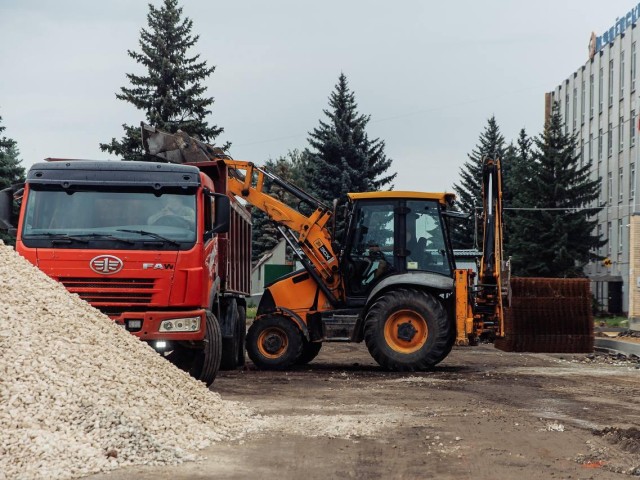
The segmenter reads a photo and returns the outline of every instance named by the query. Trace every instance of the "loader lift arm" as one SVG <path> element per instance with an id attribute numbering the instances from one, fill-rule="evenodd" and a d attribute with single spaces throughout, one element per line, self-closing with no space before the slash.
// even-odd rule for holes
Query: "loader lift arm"
<path id="1" fill-rule="evenodd" d="M 303 265 L 334 306 L 339 306 L 342 296 L 340 279 L 338 273 L 339 259 L 333 247 L 328 226 L 333 217 L 333 213 L 326 205 L 297 187 L 265 169 L 257 166 L 251 162 L 233 159 L 222 150 L 195 139 L 180 131 L 174 134 L 163 132 L 145 124 L 141 124 L 143 144 L 147 153 L 171 163 L 192 164 L 214 163 L 223 162 L 229 171 L 227 187 L 229 193 L 246 200 L 249 204 L 266 213 L 269 218 L 280 226 L 279 230 L 298 257 Z M 314 210 L 309 216 L 265 192 L 266 181 L 279 186 Z"/>

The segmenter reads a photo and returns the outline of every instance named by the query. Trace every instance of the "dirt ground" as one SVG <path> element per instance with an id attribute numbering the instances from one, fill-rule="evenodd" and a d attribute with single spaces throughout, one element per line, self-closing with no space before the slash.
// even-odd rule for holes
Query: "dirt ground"
<path id="1" fill-rule="evenodd" d="M 248 369 L 221 373 L 212 387 L 226 399 L 243 401 L 265 417 L 270 427 L 239 442 L 215 445 L 201 452 L 207 458 L 199 462 L 167 467 L 137 467 L 89 477 L 94 480 L 145 479 L 243 479 L 247 478 L 310 479 L 346 478 L 367 479 L 619 479 L 640 474 L 640 364 L 633 361 L 610 362 L 598 356 L 504 353 L 488 345 L 455 349 L 435 371 L 424 373 L 394 373 L 381 371 L 362 344 L 326 344 L 317 359 L 306 367 L 291 372 L 267 372 Z"/>

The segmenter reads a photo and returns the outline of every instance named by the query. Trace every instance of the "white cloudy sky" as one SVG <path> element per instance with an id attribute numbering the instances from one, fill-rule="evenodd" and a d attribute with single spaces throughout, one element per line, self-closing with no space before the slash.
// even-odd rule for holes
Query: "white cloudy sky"
<path id="1" fill-rule="evenodd" d="M 532 3 L 510 0 L 460 1 L 402 0 L 326 0 L 321 2 L 304 0 L 236 1 L 183 0 L 184 13 L 194 20 L 194 31 L 201 39 L 193 51 L 218 69 L 207 81 L 208 95 L 216 98 L 210 122 L 226 128 L 219 140 L 232 142 L 231 155 L 258 163 L 306 146 L 307 132 L 316 127 L 341 70 L 347 75 L 362 113 L 370 114 L 369 136 L 383 138 L 397 174 L 396 190 L 450 190 L 489 117 L 494 114 L 507 140 L 514 139 L 521 127 L 538 134 L 543 124 L 544 96 L 586 61 L 590 32 L 601 34 L 638 3 L 625 0 L 538 0 Z M 0 0 L 0 110 L 6 135 L 17 141 L 25 167 L 46 157 L 109 159 L 97 145 L 122 135 L 121 123 L 137 124 L 145 117 L 131 106 L 115 99 L 115 94 L 126 82 L 125 73 L 140 71 L 126 49 L 138 49 L 139 30 L 146 25 L 147 0 Z"/>

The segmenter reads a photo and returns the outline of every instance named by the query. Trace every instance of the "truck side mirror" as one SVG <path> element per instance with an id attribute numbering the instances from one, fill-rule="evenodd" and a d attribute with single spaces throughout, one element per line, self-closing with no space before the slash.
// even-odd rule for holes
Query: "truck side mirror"
<path id="1" fill-rule="evenodd" d="M 14 204 L 13 200 L 14 190 L 11 186 L 5 189 L 0 191 L 0 230 L 11 232 L 15 230 L 13 210 Z"/>
<path id="2" fill-rule="evenodd" d="M 229 197 L 225 194 L 212 193 L 214 202 L 215 214 L 214 224 L 213 224 L 211 233 L 228 233 L 230 226 L 230 209 L 231 209 Z"/>

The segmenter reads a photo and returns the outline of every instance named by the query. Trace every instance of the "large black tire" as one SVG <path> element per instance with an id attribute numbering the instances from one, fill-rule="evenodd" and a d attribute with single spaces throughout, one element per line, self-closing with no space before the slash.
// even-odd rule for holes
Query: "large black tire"
<path id="1" fill-rule="evenodd" d="M 238 305 L 238 332 L 239 346 L 237 364 L 239 367 L 243 367 L 246 361 L 245 358 L 245 344 L 247 332 L 246 319 L 246 307 Z"/>
<path id="2" fill-rule="evenodd" d="M 202 381 L 208 386 L 212 384 L 220 367 L 222 338 L 219 324 L 212 312 L 207 311 L 206 316 L 206 335 L 204 341 L 204 349 L 198 350 L 195 356 L 194 361 L 189 373 L 195 378 Z"/>
<path id="3" fill-rule="evenodd" d="M 430 369 L 445 358 L 452 348 L 452 329 L 443 305 L 437 298 L 421 290 L 404 288 L 387 292 L 377 299 L 365 316 L 364 334 L 365 342 L 372 357 L 384 368 L 396 371 L 417 371 Z"/>
<path id="4" fill-rule="evenodd" d="M 238 364 L 239 351 L 242 347 L 240 342 L 238 325 L 239 321 L 238 309 L 237 304 L 235 299 L 231 299 L 227 304 L 223 315 L 226 321 L 232 321 L 234 334 L 231 338 L 222 338 L 222 354 L 220 368 L 222 370 L 231 370 L 236 368 Z"/>
<path id="5" fill-rule="evenodd" d="M 281 316 L 265 316 L 252 324 L 247 334 L 246 347 L 248 356 L 258 368 L 270 370 L 285 370 L 295 364 L 302 351 L 303 339 L 301 332 L 293 321 Z"/>
<path id="6" fill-rule="evenodd" d="M 303 338 L 303 344 L 300 356 L 298 358 L 295 363 L 297 365 L 305 365 L 312 361 L 318 355 L 320 351 L 322 346 L 322 342 L 310 342 Z"/>

